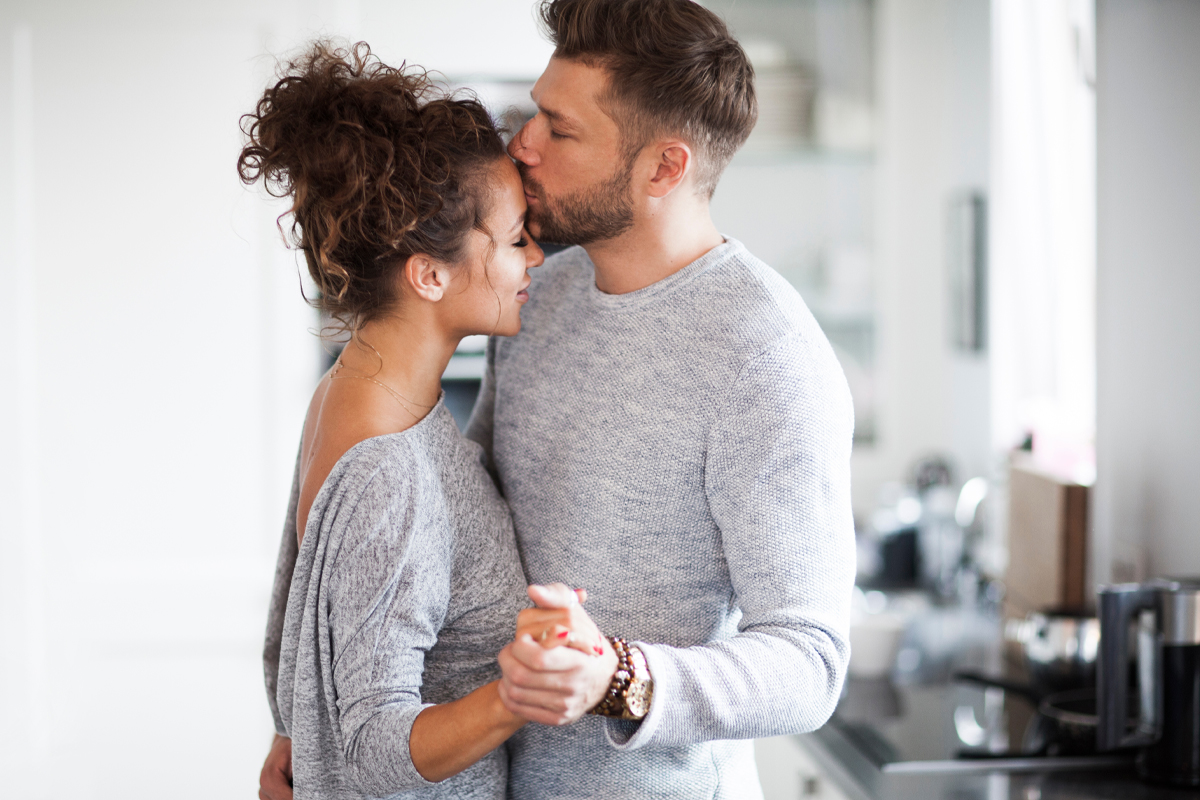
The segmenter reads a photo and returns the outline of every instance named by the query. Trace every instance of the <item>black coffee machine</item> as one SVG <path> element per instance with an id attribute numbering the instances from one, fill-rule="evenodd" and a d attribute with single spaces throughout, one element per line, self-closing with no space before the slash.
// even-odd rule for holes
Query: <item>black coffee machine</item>
<path id="1" fill-rule="evenodd" d="M 1097 675 L 1098 751 L 1138 746 L 1137 771 L 1146 780 L 1185 786 L 1200 786 L 1200 578 L 1160 579 L 1145 583 L 1104 586 L 1098 592 L 1101 635 Z M 1132 651 L 1130 631 L 1136 625 L 1136 700 L 1131 696 L 1130 665 Z M 1133 727 L 1130 710 L 1137 708 L 1137 725 Z"/>

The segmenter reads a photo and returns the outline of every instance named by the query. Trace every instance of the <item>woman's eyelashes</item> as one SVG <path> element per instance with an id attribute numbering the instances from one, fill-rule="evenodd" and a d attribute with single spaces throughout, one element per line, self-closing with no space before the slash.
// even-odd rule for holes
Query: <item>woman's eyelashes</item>
<path id="1" fill-rule="evenodd" d="M 528 246 L 529 242 L 528 238 L 523 235 L 514 245 L 516 247 L 523 248 Z"/>

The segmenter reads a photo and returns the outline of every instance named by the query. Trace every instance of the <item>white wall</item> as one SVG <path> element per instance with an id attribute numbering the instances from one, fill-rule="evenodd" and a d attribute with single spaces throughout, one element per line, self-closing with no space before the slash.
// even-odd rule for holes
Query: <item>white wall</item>
<path id="1" fill-rule="evenodd" d="M 790 160 L 746 153 L 738 156 L 723 177 L 712 204 L 717 225 L 785 275 L 821 246 L 859 244 L 873 253 L 878 431 L 874 442 L 855 446 L 852 467 L 854 506 L 860 519 L 870 515 L 881 483 L 903 479 L 914 460 L 935 452 L 951 456 L 962 479 L 991 472 L 987 356 L 966 355 L 951 347 L 948 326 L 947 216 L 950 199 L 957 191 L 988 189 L 989 149 L 989 0 L 880 0 L 874 4 L 873 47 L 876 148 L 873 156 L 816 153 Z M 822 13 L 858 7 L 834 2 L 769 6 L 771 18 L 804 25 L 820 39 Z M 752 5 L 732 6 L 729 17 L 760 39 L 770 28 L 747 25 Z M 710 3 L 714 10 L 725 13 L 721 3 Z"/>
<path id="2" fill-rule="evenodd" d="M 952 191 L 980 191 L 990 200 L 991 52 L 990 0 L 959 0 L 948 7 L 949 46 L 947 73 L 948 135 L 947 174 Z M 950 355 L 950 451 L 957 460 L 960 481 L 993 472 L 995 456 L 988 431 L 990 412 L 990 366 L 987 352 L 973 353 L 955 348 Z"/>
<path id="3" fill-rule="evenodd" d="M 854 473 L 857 509 L 869 508 L 879 483 L 902 478 L 914 459 L 935 452 L 948 454 L 956 461 L 961 479 L 988 472 L 991 459 L 988 431 L 988 382 L 986 357 L 962 355 L 951 348 L 948 321 L 947 215 L 951 195 L 965 189 L 987 190 L 988 160 L 989 44 L 988 3 L 984 0 L 881 0 L 877 4 L 877 94 L 879 109 L 877 220 L 880 392 L 882 413 L 878 446 L 855 452 Z"/>
<path id="4" fill-rule="evenodd" d="M 1200 90 L 1200 4 L 1189 0 L 1099 0 L 1097 14 L 1098 265 L 1097 444 L 1098 476 L 1095 491 L 1095 581 L 1200 572 L 1200 356 Z"/>
<path id="5" fill-rule="evenodd" d="M 237 117 L 251 108 L 275 66 L 269 54 L 293 48 L 317 31 L 366 38 L 390 60 L 411 59 L 447 73 L 534 77 L 550 53 L 532 25 L 530 1 L 394 2 L 39 0 L 0 4 L 0 278 L 7 314 L 0 370 L 0 683 L 9 690 L 0 731 L 0 795 L 25 798 L 253 797 L 271 730 L 259 662 L 266 601 L 302 415 L 320 364 L 312 314 L 299 297 L 296 260 L 280 243 L 273 217 L 283 209 L 241 186 L 234 168 L 240 142 Z"/>

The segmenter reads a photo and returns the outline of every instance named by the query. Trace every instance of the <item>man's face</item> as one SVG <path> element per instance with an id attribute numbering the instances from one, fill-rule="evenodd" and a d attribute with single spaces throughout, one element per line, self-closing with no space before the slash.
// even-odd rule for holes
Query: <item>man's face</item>
<path id="1" fill-rule="evenodd" d="M 528 229 L 537 239 L 562 244 L 586 244 L 619 236 L 632 226 L 634 213 L 630 190 L 632 159 L 624 150 L 618 125 L 601 106 L 598 99 L 607 87 L 608 77 L 604 69 L 553 57 L 531 93 L 539 111 L 510 142 L 509 153 L 517 162 L 528 204 Z"/>

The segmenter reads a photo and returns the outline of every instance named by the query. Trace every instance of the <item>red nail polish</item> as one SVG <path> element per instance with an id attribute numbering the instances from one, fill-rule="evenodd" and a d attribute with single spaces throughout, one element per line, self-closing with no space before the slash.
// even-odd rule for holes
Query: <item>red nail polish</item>
<path id="1" fill-rule="evenodd" d="M 597 646 L 594 646 L 593 648 L 596 655 L 602 655 L 603 653 L 603 649 Z"/>
<path id="2" fill-rule="evenodd" d="M 570 632 L 566 631 L 562 631 L 557 634 L 557 638 L 562 639 L 567 638 Z"/>

